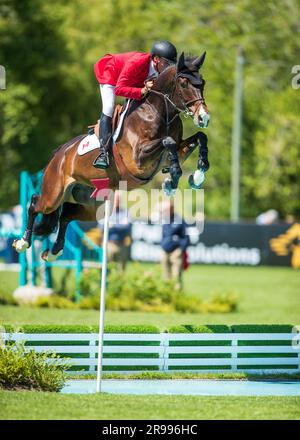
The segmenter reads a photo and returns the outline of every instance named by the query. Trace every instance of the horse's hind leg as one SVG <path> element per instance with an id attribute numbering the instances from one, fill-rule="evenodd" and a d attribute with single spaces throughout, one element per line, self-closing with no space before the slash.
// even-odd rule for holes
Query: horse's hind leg
<path id="1" fill-rule="evenodd" d="M 48 168 L 46 170 L 43 178 L 41 195 L 33 194 L 28 210 L 28 217 L 25 231 L 21 239 L 15 240 L 12 246 L 13 246 L 18 253 L 25 252 L 31 245 L 33 233 L 39 236 L 46 236 L 53 232 L 57 225 L 59 217 L 59 209 L 65 190 L 65 189 L 60 179 L 56 179 L 55 185 L 53 185 L 53 177 L 49 171 L 52 171 Z M 40 213 L 44 214 L 39 224 L 35 225 L 34 224 L 36 217 Z"/>
<path id="2" fill-rule="evenodd" d="M 28 210 L 28 216 L 26 228 L 24 233 L 21 239 L 14 240 L 13 245 L 14 249 L 19 253 L 26 251 L 26 249 L 30 248 L 32 241 L 32 237 L 34 222 L 36 217 L 38 213 L 36 210 L 36 206 L 39 199 L 39 195 L 35 194 L 31 197 L 31 201 Z"/>
<path id="3" fill-rule="evenodd" d="M 59 222 L 60 212 L 60 208 L 62 203 L 69 184 L 68 185 L 64 184 L 62 176 L 54 176 L 52 169 L 46 169 L 42 183 L 41 194 L 35 207 L 36 212 L 43 214 L 40 222 L 34 228 L 34 234 L 42 237 L 46 237 L 55 231 Z"/>
<path id="4" fill-rule="evenodd" d="M 62 255 L 65 241 L 65 236 L 68 225 L 70 221 L 65 214 L 64 209 L 65 204 L 64 203 L 62 212 L 59 219 L 59 224 L 58 233 L 54 244 L 51 250 L 50 249 L 46 249 L 41 255 L 42 259 L 48 262 L 52 262 L 56 260 L 58 257 Z"/>
<path id="5" fill-rule="evenodd" d="M 95 212 L 92 210 L 90 210 L 82 205 L 65 202 L 63 205 L 61 214 L 59 220 L 59 227 L 57 237 L 53 246 L 51 250 L 47 249 L 42 253 L 42 257 L 45 261 L 50 262 L 55 261 L 58 257 L 62 255 L 65 242 L 65 236 L 69 223 L 73 220 L 82 220 L 84 221 L 95 220 Z"/>

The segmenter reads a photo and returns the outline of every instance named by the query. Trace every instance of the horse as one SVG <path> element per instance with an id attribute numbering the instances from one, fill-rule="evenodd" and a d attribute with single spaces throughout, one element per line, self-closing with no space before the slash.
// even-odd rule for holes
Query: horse
<path id="1" fill-rule="evenodd" d="M 199 71 L 204 62 L 206 51 L 200 57 L 180 55 L 177 64 L 168 65 L 158 76 L 153 87 L 146 97 L 140 101 L 133 101 L 127 113 L 119 139 L 113 146 L 110 154 L 114 160 L 110 160 L 111 166 L 105 170 L 95 169 L 92 164 L 98 152 L 98 148 L 82 156 L 77 153 L 78 145 L 87 134 L 79 135 L 56 149 L 44 170 L 40 195 L 34 194 L 30 201 L 26 228 L 22 238 L 14 241 L 13 246 L 19 253 L 26 251 L 31 245 L 33 234 L 46 237 L 58 228 L 57 236 L 52 249 L 43 252 L 42 257 L 45 261 L 53 261 L 62 254 L 67 226 L 72 220 L 93 221 L 100 203 L 90 197 L 94 189 L 92 179 L 109 178 L 110 189 L 115 190 L 121 181 L 125 181 L 129 190 L 147 184 L 160 171 L 170 173 L 164 184 L 164 191 L 171 196 L 176 189 L 182 173 L 181 165 L 198 146 L 199 153 L 197 169 L 207 170 L 209 166 L 208 157 L 207 137 L 201 130 L 183 140 L 183 125 L 179 115 L 191 116 L 196 127 L 207 127 L 209 119 L 209 113 L 204 96 L 205 81 Z M 34 225 L 36 217 L 41 213 L 42 217 L 40 223 Z M 190 180 L 192 187 L 197 188 L 197 184 Z M 99 127 L 94 127 L 96 132 Z"/>

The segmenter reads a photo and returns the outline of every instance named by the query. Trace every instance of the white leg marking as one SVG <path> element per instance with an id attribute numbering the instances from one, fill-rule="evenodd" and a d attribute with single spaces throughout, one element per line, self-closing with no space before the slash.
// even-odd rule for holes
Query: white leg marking
<path id="1" fill-rule="evenodd" d="M 63 253 L 63 250 L 60 251 L 56 254 L 52 254 L 51 250 L 47 250 L 43 252 L 41 258 L 47 262 L 53 262 L 57 260 Z"/>

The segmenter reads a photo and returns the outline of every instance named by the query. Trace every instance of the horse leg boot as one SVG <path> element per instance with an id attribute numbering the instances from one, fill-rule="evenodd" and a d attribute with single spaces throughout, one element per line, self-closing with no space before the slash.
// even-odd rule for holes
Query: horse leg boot
<path id="1" fill-rule="evenodd" d="M 169 155 L 170 165 L 169 170 L 171 178 L 171 185 L 173 190 L 177 189 L 179 179 L 182 175 L 182 171 L 179 162 L 176 146 L 176 142 L 170 137 L 166 137 L 162 142 L 164 147 L 169 151 Z"/>
<path id="2" fill-rule="evenodd" d="M 53 246 L 51 250 L 47 249 L 43 252 L 41 256 L 44 261 L 51 262 L 55 261 L 55 260 L 63 254 L 63 250 L 65 241 L 65 236 L 68 225 L 69 224 L 71 220 L 61 215 L 60 219 L 59 220 L 59 228 L 57 237 Z"/>
<path id="3" fill-rule="evenodd" d="M 202 132 L 198 132 L 196 135 L 197 139 L 197 143 L 199 147 L 199 155 L 198 159 L 197 168 L 195 172 L 191 175 L 190 175 L 188 180 L 190 187 L 196 190 L 200 189 L 205 179 L 205 173 L 209 168 L 208 153 L 207 140 L 207 136 Z"/>
<path id="4" fill-rule="evenodd" d="M 112 117 L 105 115 L 103 112 L 100 118 L 99 140 L 100 144 L 100 153 L 94 161 L 93 166 L 98 169 L 107 169 L 109 166 L 109 150 L 111 145 L 112 133 Z"/>
<path id="5" fill-rule="evenodd" d="M 197 168 L 205 172 L 209 169 L 208 152 L 207 141 L 207 137 L 205 133 L 199 131 L 198 136 L 199 152 L 199 156 Z"/>
<path id="6" fill-rule="evenodd" d="M 28 218 L 26 228 L 22 238 L 14 241 L 12 246 L 18 253 L 22 253 L 23 252 L 31 246 L 32 240 L 33 227 L 35 219 L 38 213 L 36 212 L 35 207 L 39 197 L 36 193 L 31 197 L 31 201 L 28 210 Z"/>
<path id="7" fill-rule="evenodd" d="M 78 205 L 73 204 L 66 202 L 62 205 L 61 213 L 59 219 L 59 224 L 58 233 L 54 244 L 51 250 L 47 249 L 43 252 L 41 256 L 44 261 L 51 262 L 55 261 L 59 257 L 63 254 L 63 250 L 65 242 L 65 236 L 68 225 L 73 220 L 72 213 L 76 212 Z"/>

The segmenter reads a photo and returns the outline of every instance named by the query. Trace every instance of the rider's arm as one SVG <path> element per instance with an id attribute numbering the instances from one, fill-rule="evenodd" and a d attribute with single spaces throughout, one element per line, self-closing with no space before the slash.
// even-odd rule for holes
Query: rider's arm
<path id="1" fill-rule="evenodd" d="M 132 81 L 136 76 L 136 71 L 138 67 L 134 61 L 130 60 L 125 64 L 122 70 L 118 79 L 117 83 L 115 87 L 115 92 L 116 96 L 120 96 L 132 99 L 136 99 L 139 100 L 143 98 L 142 92 L 142 88 L 136 87 L 132 87 Z"/>

